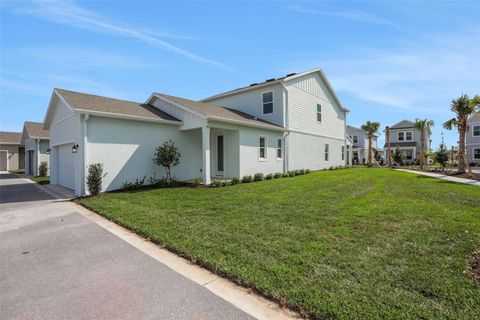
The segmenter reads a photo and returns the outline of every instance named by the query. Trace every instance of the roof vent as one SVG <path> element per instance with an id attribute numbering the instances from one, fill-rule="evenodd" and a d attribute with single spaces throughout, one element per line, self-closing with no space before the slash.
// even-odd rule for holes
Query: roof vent
<path id="1" fill-rule="evenodd" d="M 295 73 L 290 73 L 285 76 L 288 77 L 296 75 L 298 73 L 293 72 Z"/>
<path id="2" fill-rule="evenodd" d="M 253 86 L 258 85 L 258 83 L 253 83 L 249 85 L 250 87 Z"/>
<path id="3" fill-rule="evenodd" d="M 274 81 L 277 79 L 275 78 L 270 78 L 272 79 L 268 79 L 264 82 L 269 82 Z"/>

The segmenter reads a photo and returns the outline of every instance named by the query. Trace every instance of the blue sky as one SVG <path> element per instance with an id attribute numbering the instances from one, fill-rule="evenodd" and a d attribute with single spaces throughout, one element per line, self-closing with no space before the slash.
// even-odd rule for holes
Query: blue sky
<path id="1" fill-rule="evenodd" d="M 58 87 L 143 102 L 154 91 L 198 99 L 269 78 L 319 67 L 323 69 L 345 107 L 350 108 L 349 123 L 358 126 L 368 120 L 379 121 L 383 128 L 404 119 L 427 118 L 434 120 L 433 143 L 436 148 L 443 131 L 448 146 L 457 142 L 457 134 L 441 129 L 441 123 L 452 117 L 449 108 L 451 99 L 465 93 L 472 95 L 480 93 L 480 2 L 470 1 L 308 2 L 246 2 L 218 1 L 214 2 L 108 1 L 14 1 L 1 1 L 0 6 L 0 123 L 2 131 L 20 131 L 25 120 L 42 122 L 53 87 Z"/>

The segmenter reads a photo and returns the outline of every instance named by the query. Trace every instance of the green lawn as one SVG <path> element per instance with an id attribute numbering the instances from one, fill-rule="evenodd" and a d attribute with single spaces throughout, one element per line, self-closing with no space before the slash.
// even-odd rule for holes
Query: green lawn
<path id="1" fill-rule="evenodd" d="M 314 318 L 344 319 L 351 318 L 386 319 L 478 319 L 480 312 L 480 287 L 475 284 L 467 271 L 467 261 L 470 254 L 480 248 L 480 188 L 387 169 L 354 169 L 318 172 L 303 176 L 218 188 L 191 188 L 161 189 L 123 193 L 114 193 L 78 200 L 84 205 L 154 241 L 218 273 L 229 277 Z"/>
<path id="2" fill-rule="evenodd" d="M 23 169 L 20 169 L 16 170 L 10 170 L 9 173 L 16 174 L 24 174 L 25 172 L 25 170 Z"/>
<path id="3" fill-rule="evenodd" d="M 31 178 L 31 179 L 37 183 L 44 185 L 42 184 L 48 184 L 50 183 L 49 178 L 49 176 L 38 176 Z"/>

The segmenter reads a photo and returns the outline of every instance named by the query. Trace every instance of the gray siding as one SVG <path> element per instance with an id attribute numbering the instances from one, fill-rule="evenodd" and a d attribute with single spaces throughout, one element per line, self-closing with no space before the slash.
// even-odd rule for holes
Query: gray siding
<path id="1" fill-rule="evenodd" d="M 474 131 L 474 126 L 480 126 L 480 115 L 476 115 L 478 116 L 472 116 L 468 121 L 469 130 L 466 135 L 466 149 L 468 161 L 474 163 L 480 163 L 480 160 L 476 159 L 474 159 L 474 150 L 476 149 L 480 149 L 480 136 L 475 136 L 473 135 Z"/>

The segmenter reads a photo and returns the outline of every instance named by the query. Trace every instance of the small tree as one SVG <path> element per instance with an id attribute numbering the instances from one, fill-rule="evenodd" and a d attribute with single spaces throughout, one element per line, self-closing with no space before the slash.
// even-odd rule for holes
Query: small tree
<path id="1" fill-rule="evenodd" d="M 39 166 L 39 176 L 43 177 L 47 176 L 48 169 L 48 165 L 46 161 L 42 161 Z"/>
<path id="2" fill-rule="evenodd" d="M 394 152 L 393 156 L 393 160 L 398 164 L 400 165 L 403 164 L 403 159 L 402 154 L 399 148 L 397 147 Z"/>
<path id="3" fill-rule="evenodd" d="M 368 139 L 368 161 L 367 163 L 368 167 L 372 167 L 372 143 L 373 137 L 378 131 L 380 126 L 380 122 L 374 122 L 368 121 L 363 125 L 361 127 L 362 130 L 367 133 Z"/>
<path id="4" fill-rule="evenodd" d="M 103 164 L 97 163 L 96 163 L 88 165 L 87 185 L 89 192 L 92 195 L 96 195 L 101 192 L 102 186 L 102 178 L 104 177 L 103 172 Z"/>
<path id="5" fill-rule="evenodd" d="M 156 164 L 164 167 L 166 171 L 166 177 L 167 183 L 171 183 L 171 168 L 179 164 L 181 155 L 173 141 L 169 140 L 168 142 L 164 142 L 161 146 L 157 147 L 153 161 Z"/>
<path id="6" fill-rule="evenodd" d="M 448 162 L 449 158 L 449 155 L 448 150 L 444 144 L 445 143 L 441 143 L 435 153 L 435 161 L 439 163 L 442 167 L 445 167 Z"/>

